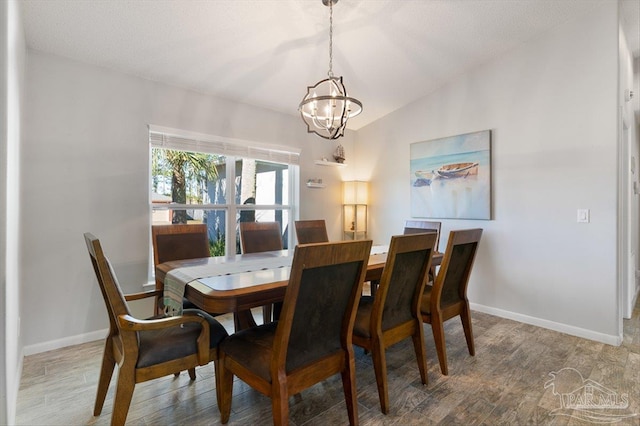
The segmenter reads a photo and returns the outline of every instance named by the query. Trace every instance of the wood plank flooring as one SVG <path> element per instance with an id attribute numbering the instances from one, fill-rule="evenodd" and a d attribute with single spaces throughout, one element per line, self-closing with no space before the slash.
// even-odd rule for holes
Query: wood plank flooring
<path id="1" fill-rule="evenodd" d="M 424 325 L 427 347 L 429 383 L 425 387 L 421 384 L 412 346 L 409 339 L 387 349 L 390 413 L 384 416 L 380 411 L 371 357 L 357 347 L 357 384 L 360 425 L 496 425 L 500 424 L 559 425 L 595 424 L 616 415 L 621 417 L 617 425 L 640 425 L 640 310 L 637 304 L 632 319 L 624 321 L 624 343 L 615 347 L 476 312 L 472 314 L 477 356 L 469 356 L 459 318 L 452 319 L 445 324 L 450 375 L 440 374 L 430 326 Z M 115 384 L 115 373 L 101 416 L 92 416 L 103 342 L 97 341 L 26 357 L 18 400 L 16 424 L 24 425 L 108 425 L 110 420 Z M 131 425 L 220 425 L 215 393 L 213 364 L 197 368 L 197 379 L 192 383 L 185 372 L 176 378 L 171 376 L 136 385 L 127 421 Z M 336 376 L 290 398 L 290 425 L 340 425 L 348 423 L 340 377 Z M 560 393 L 566 393 L 576 388 L 561 390 L 563 374 L 586 380 L 612 392 L 614 401 L 628 401 L 628 407 L 606 409 L 601 404 L 589 411 L 606 417 L 585 419 L 586 409 L 564 408 Z M 230 425 L 267 425 L 272 423 L 270 400 L 236 379 Z M 220 317 L 228 329 L 232 328 L 231 315 Z M 555 387 L 545 386 L 552 378 L 551 372 L 557 372 Z"/>

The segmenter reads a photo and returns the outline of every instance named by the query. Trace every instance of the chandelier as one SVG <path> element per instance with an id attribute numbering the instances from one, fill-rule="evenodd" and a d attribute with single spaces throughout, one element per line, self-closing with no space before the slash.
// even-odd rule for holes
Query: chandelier
<path id="1" fill-rule="evenodd" d="M 329 47 L 329 63 L 328 78 L 320 81 L 314 85 L 307 87 L 307 92 L 298 108 L 307 127 L 308 133 L 315 133 L 319 136 L 328 139 L 337 139 L 343 135 L 348 119 L 357 115 L 362 111 L 362 103 L 358 100 L 348 96 L 342 77 L 335 77 L 332 72 L 333 6 L 339 0 L 322 0 L 322 3 L 330 8 Z"/>

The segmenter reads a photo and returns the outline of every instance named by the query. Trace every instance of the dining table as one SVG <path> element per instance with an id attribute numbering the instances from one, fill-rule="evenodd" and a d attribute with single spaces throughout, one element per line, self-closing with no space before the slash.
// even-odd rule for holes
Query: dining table
<path id="1" fill-rule="evenodd" d="M 163 286 L 168 277 L 181 280 L 184 284 L 184 296 L 190 301 L 204 311 L 215 314 L 234 313 L 234 326 L 238 330 L 257 325 L 250 310 L 253 308 L 283 301 L 287 287 L 294 250 L 285 250 L 267 252 L 178 260 L 158 264 L 155 269 L 156 278 Z M 376 245 L 372 247 L 364 280 L 374 282 L 380 279 L 386 262 L 388 246 Z M 443 254 L 435 251 L 432 258 L 432 268 L 440 264 Z"/>

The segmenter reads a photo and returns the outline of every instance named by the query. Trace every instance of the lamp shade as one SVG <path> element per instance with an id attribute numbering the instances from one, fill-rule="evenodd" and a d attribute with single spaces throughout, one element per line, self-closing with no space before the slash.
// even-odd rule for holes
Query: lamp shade
<path id="1" fill-rule="evenodd" d="M 368 204 L 368 182 L 364 181 L 344 181 L 343 184 L 343 204 Z"/>

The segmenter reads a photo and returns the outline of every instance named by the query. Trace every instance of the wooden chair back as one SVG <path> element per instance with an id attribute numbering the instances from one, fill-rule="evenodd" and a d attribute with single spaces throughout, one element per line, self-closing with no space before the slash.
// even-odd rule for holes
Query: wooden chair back
<path id="1" fill-rule="evenodd" d="M 105 256 L 99 240 L 90 233 L 84 233 L 85 241 L 93 268 L 106 306 L 110 322 L 110 326 L 109 337 L 119 336 L 119 326 L 117 318 L 124 315 L 131 315 L 127 304 L 109 260 Z M 125 339 L 131 337 L 125 335 Z M 118 346 L 122 347 L 122 343 Z M 134 343 L 132 341 L 127 343 Z"/>
<path id="2" fill-rule="evenodd" d="M 240 222 L 240 236 L 242 253 L 255 253 L 267 251 L 283 250 L 283 243 L 280 225 L 278 222 Z"/>
<path id="3" fill-rule="evenodd" d="M 406 220 L 403 234 L 410 234 L 419 233 L 432 232 L 436 233 L 436 238 L 435 251 L 438 251 L 439 247 L 439 241 L 441 226 L 441 222 L 437 221 L 411 220 Z"/>
<path id="4" fill-rule="evenodd" d="M 420 305 L 425 286 L 427 282 L 436 239 L 436 233 L 420 233 L 416 234 L 392 236 L 386 262 L 375 297 L 363 297 L 360 302 L 352 339 L 355 344 L 371 351 L 378 388 L 379 398 L 382 412 L 386 414 L 389 408 L 389 399 L 386 373 L 385 348 L 409 337 L 413 339 L 414 349 L 423 385 L 427 383 L 427 372 L 424 336 L 420 311 Z"/>
<path id="5" fill-rule="evenodd" d="M 326 243 L 318 246 L 298 246 L 295 251 L 288 285 L 278 326 L 274 348 L 277 355 L 272 374 L 283 372 L 290 374 L 298 368 L 340 353 L 346 355 L 351 349 L 352 329 L 367 267 L 371 244 L 370 239 L 361 244 L 349 242 Z"/>
<path id="6" fill-rule="evenodd" d="M 283 238 L 279 222 L 240 222 L 240 236 L 242 253 L 256 253 L 268 251 L 283 250 Z M 280 311 L 281 303 L 276 303 L 263 306 L 263 322 L 266 323 L 278 318 Z"/>
<path id="7" fill-rule="evenodd" d="M 475 352 L 474 346 L 469 303 L 467 296 L 468 283 L 483 230 L 478 228 L 472 229 L 451 231 L 440 267 L 432 288 L 424 292 L 421 307 L 421 313 L 423 321 L 431 324 L 442 374 L 448 375 L 448 371 L 443 322 L 460 315 L 469 352 L 473 356 Z"/>
<path id="8" fill-rule="evenodd" d="M 152 242 L 154 257 L 154 266 L 168 261 L 210 257 L 209 244 L 207 224 L 173 224 L 171 225 L 152 225 Z"/>
<path id="9" fill-rule="evenodd" d="M 229 337 L 221 347 L 221 365 L 222 369 L 221 386 L 217 389 L 222 395 L 221 420 L 224 424 L 229 420 L 234 375 L 272 399 L 273 419 L 275 425 L 287 424 L 289 418 L 288 397 L 336 374 L 341 373 L 350 424 L 358 424 L 355 382 L 355 363 L 352 342 L 352 333 L 357 305 L 361 294 L 371 246 L 370 240 L 301 245 L 296 247 L 280 318 L 278 322 L 241 331 Z"/>
<path id="10" fill-rule="evenodd" d="M 438 275 L 434 284 L 432 292 L 432 304 L 439 307 L 444 310 L 453 305 L 458 305 L 467 300 L 467 291 L 468 283 L 483 230 L 479 229 L 474 229 L 451 231 L 449 235 L 449 240 L 443 258 Z"/>
<path id="11" fill-rule="evenodd" d="M 328 242 L 329 240 L 326 228 L 325 220 L 301 220 L 299 221 L 295 221 L 295 228 L 298 244 L 319 243 L 324 242 Z"/>
<path id="12" fill-rule="evenodd" d="M 154 258 L 154 266 L 163 263 L 176 260 L 202 258 L 210 256 L 207 224 L 172 224 L 170 225 L 152 225 L 152 242 Z M 156 300 L 157 311 L 159 315 L 164 309 L 161 295 Z M 197 307 L 184 297 L 183 302 L 183 307 L 189 309 Z M 161 281 L 157 279 L 155 289 L 161 292 L 164 287 Z"/>
<path id="13" fill-rule="evenodd" d="M 376 295 L 374 299 L 371 319 L 373 330 L 387 331 L 402 324 L 420 317 L 419 312 L 421 297 L 426 284 L 436 239 L 436 234 L 408 234 L 410 235 L 392 236 L 387 259 Z"/>

